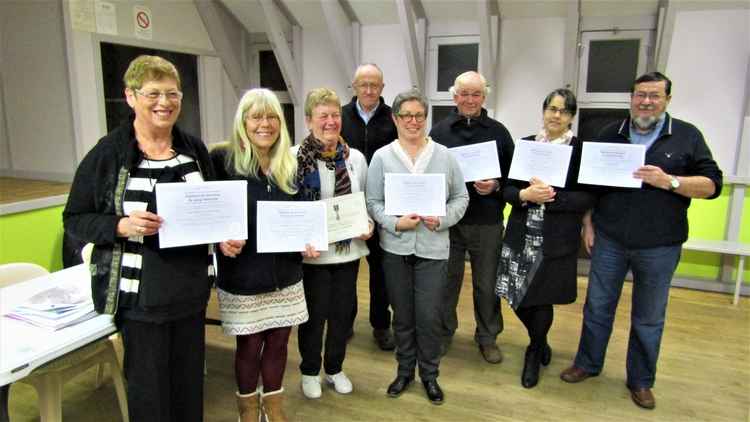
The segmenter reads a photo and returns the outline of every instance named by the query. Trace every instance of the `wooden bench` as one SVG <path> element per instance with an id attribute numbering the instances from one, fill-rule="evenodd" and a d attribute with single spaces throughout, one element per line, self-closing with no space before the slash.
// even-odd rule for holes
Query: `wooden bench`
<path id="1" fill-rule="evenodd" d="M 683 249 L 704 252 L 710 252 L 738 256 L 739 260 L 737 269 L 737 273 L 734 291 L 733 304 L 736 305 L 738 304 L 743 277 L 745 257 L 750 256 L 750 244 L 735 241 L 695 240 L 689 240 L 682 245 Z"/>

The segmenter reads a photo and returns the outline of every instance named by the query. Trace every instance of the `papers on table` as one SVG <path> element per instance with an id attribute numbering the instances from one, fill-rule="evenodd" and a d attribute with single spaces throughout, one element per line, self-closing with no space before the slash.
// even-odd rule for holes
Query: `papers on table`
<path id="1" fill-rule="evenodd" d="M 516 144 L 508 178 L 519 180 L 528 181 L 534 176 L 550 185 L 558 187 L 565 187 L 568 170 L 572 152 L 572 147 L 568 145 L 563 145 L 524 140 L 519 140 Z"/>
<path id="2" fill-rule="evenodd" d="M 26 322 L 37 326 L 54 330 L 58 330 L 90 319 L 97 315 L 87 285 L 66 284 L 49 288 L 32 296 L 24 302 L 16 306 L 4 316 Z"/>
<path id="3" fill-rule="evenodd" d="M 306 243 L 312 245 L 316 250 L 323 251 L 328 249 L 328 232 L 326 214 L 326 201 L 302 201 L 298 202 L 286 201 L 257 201 L 257 249 L 259 253 L 304 251 Z"/>
<path id="4" fill-rule="evenodd" d="M 159 232 L 160 247 L 165 248 L 218 242 L 230 239 L 248 239 L 247 218 L 247 182 L 242 180 L 216 181 L 196 183 L 160 183 L 155 185 L 158 215 L 164 219 Z"/>
<path id="5" fill-rule="evenodd" d="M 446 216 L 446 197 L 445 174 L 386 173 L 384 180 L 384 190 L 385 214 L 400 216 L 414 213 L 423 216 Z"/>
<path id="6" fill-rule="evenodd" d="M 486 142 L 451 148 L 449 150 L 453 155 L 461 169 L 465 182 L 470 182 L 478 180 L 501 178 L 501 173 L 497 151 L 497 145 L 495 140 Z"/>
<path id="7" fill-rule="evenodd" d="M 641 180 L 633 177 L 633 173 L 640 167 L 644 165 L 646 149 L 644 145 L 614 143 L 584 142 L 578 179 L 578 183 L 611 186 L 638 188 L 642 185 Z"/>
<path id="8" fill-rule="evenodd" d="M 369 222 L 366 207 L 364 192 L 357 192 L 350 194 L 325 199 L 327 210 L 328 242 L 331 243 L 342 240 L 354 238 L 369 232 Z"/>

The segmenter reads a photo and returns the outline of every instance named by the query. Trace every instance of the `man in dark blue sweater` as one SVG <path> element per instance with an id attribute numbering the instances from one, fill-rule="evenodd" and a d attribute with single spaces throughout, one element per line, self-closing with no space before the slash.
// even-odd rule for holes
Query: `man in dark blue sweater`
<path id="1" fill-rule="evenodd" d="M 448 116 L 433 127 L 430 133 L 433 140 L 450 148 L 491 141 L 496 143 L 502 178 L 467 182 L 470 199 L 469 205 L 464 216 L 458 224 L 450 228 L 450 253 L 448 269 L 448 285 L 445 296 L 444 335 L 444 352 L 450 342 L 458 324 L 456 310 L 464 275 L 465 257 L 467 250 L 471 260 L 474 312 L 476 327 L 474 338 L 486 362 L 497 364 L 502 361 L 502 355 L 496 343 L 496 338 L 503 328 L 503 322 L 500 310 L 500 300 L 495 293 L 496 274 L 503 229 L 503 210 L 505 205 L 501 189 L 507 177 L 514 149 L 513 141 L 505 126 L 490 117 L 483 107 L 488 89 L 485 78 L 477 72 L 470 71 L 457 76 L 451 90 L 456 107 Z"/>
<path id="2" fill-rule="evenodd" d="M 639 144 L 646 145 L 645 165 L 634 172 L 634 177 L 642 180 L 643 186 L 637 189 L 608 188 L 601 193 L 591 218 L 584 218 L 584 241 L 592 256 L 582 332 L 578 351 L 573 365 L 561 373 L 561 379 L 571 383 L 580 382 L 601 372 L 625 275 L 631 269 L 633 274 L 631 325 L 627 356 L 627 384 L 633 402 L 644 409 L 655 408 L 655 399 L 652 393 L 671 280 L 680 258 L 681 244 L 687 240 L 688 230 L 687 211 L 692 198 L 716 198 L 722 190 L 722 175 L 700 131 L 689 123 L 671 117 L 666 111 L 671 98 L 671 81 L 658 71 L 640 76 L 634 83 L 631 95 L 630 118 L 604 128 L 598 140 L 604 142 Z"/>

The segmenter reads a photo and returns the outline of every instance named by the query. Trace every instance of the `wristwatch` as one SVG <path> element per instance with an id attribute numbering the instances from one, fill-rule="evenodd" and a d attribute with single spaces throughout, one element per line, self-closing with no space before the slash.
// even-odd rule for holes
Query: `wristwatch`
<path id="1" fill-rule="evenodd" d="M 672 176 L 670 176 L 671 180 L 670 181 L 670 185 L 669 189 L 670 191 L 674 191 L 680 187 L 680 182 L 676 177 Z"/>

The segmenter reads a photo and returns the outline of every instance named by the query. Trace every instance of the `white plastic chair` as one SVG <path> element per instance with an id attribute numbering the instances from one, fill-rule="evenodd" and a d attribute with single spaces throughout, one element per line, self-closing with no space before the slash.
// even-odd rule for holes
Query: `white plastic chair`
<path id="1" fill-rule="evenodd" d="M 125 386 L 122 373 L 112 341 L 108 338 L 99 340 L 60 357 L 41 366 L 33 371 L 26 377 L 18 381 L 30 385 L 36 389 L 38 397 L 40 417 L 41 422 L 62 422 L 62 392 L 64 383 L 94 365 L 99 365 L 96 387 L 99 388 L 103 372 L 103 365 L 108 363 L 115 388 L 123 422 L 129 422 Z M 0 288 L 47 274 L 47 270 L 39 265 L 30 263 L 13 263 L 0 265 Z M 90 247 L 89 254 L 85 261 L 90 259 Z"/>

